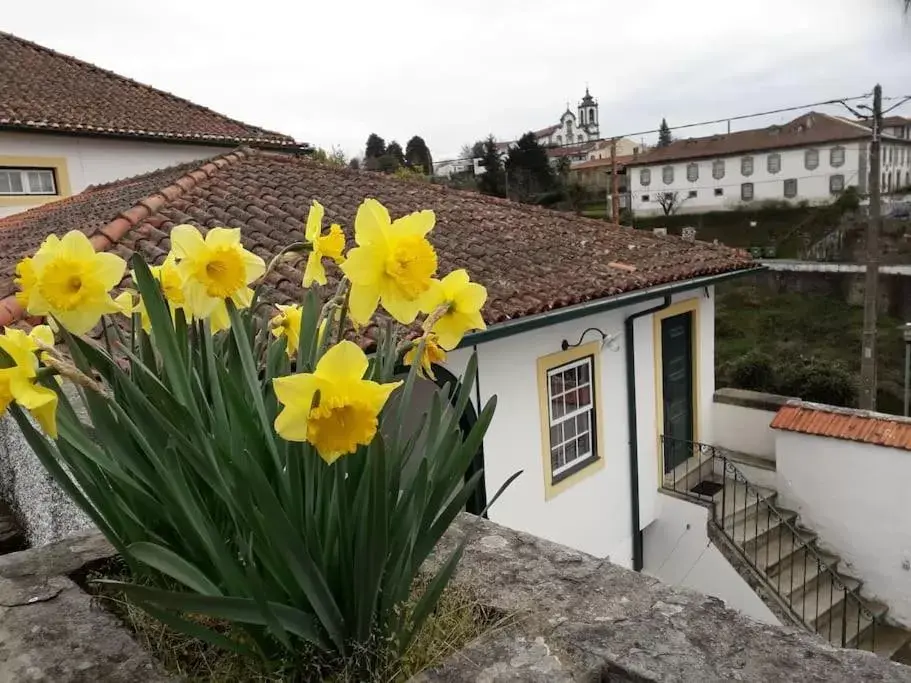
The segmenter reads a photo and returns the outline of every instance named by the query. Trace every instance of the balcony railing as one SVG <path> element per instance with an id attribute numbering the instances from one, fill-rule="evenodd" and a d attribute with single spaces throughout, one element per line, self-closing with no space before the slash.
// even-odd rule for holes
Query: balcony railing
<path id="1" fill-rule="evenodd" d="M 835 645 L 875 651 L 877 631 L 884 623 L 881 619 L 884 609 L 879 614 L 858 594 L 859 582 L 842 576 L 835 569 L 839 558 L 821 553 L 815 543 L 815 534 L 798 526 L 796 513 L 776 506 L 774 502 L 775 492 L 750 483 L 730 458 L 730 452 L 719 447 L 662 436 L 660 442 L 665 462 L 681 463 L 665 475 L 663 488 L 685 497 L 711 505 L 712 523 L 790 613 L 809 630 L 818 633 Z"/>

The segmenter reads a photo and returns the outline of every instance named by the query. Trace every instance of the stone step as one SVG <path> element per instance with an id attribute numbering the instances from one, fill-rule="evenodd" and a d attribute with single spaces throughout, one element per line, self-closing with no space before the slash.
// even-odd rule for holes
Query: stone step
<path id="1" fill-rule="evenodd" d="M 749 549 L 751 561 L 761 570 L 770 575 L 785 567 L 794 554 L 800 551 L 805 545 L 813 542 L 816 538 L 816 534 L 808 530 L 798 527 L 798 536 L 794 535 L 787 527 L 779 527 L 767 535 L 761 542 L 752 544 Z"/>
<path id="2" fill-rule="evenodd" d="M 846 600 L 842 600 L 815 623 L 811 624 L 815 630 L 832 644 L 838 647 L 842 647 L 842 629 L 844 624 L 845 635 L 844 646 L 850 648 L 863 641 L 873 622 L 871 618 L 861 610 L 857 600 L 853 597 Z M 887 611 L 887 605 L 871 600 L 863 600 L 864 606 L 877 620 L 881 620 Z M 877 623 L 877 629 L 881 626 Z"/>
<path id="3" fill-rule="evenodd" d="M 838 568 L 839 557 L 819 551 L 813 543 L 816 537 L 809 536 L 797 541 L 795 550 L 791 553 L 788 541 L 785 542 L 786 557 L 767 571 L 768 580 L 779 593 L 793 601 L 800 598 L 802 593 L 813 588 L 820 576 L 828 569 L 834 571 Z"/>
<path id="4" fill-rule="evenodd" d="M 791 595 L 790 602 L 792 610 L 806 623 L 812 625 L 819 622 L 833 610 L 837 609 L 846 598 L 845 588 L 857 594 L 861 586 L 861 582 L 851 578 L 824 572 L 812 585 Z"/>
<path id="5" fill-rule="evenodd" d="M 908 652 L 911 641 L 911 632 L 899 627 L 877 623 L 875 628 L 869 628 L 857 644 L 857 649 L 872 651 L 881 656 L 907 664 L 911 664 L 911 659 Z"/>
<path id="6" fill-rule="evenodd" d="M 748 487 L 741 483 L 728 480 L 721 491 L 717 492 L 713 497 L 715 508 L 716 519 L 725 518 L 729 520 L 738 516 L 742 519 L 759 506 L 770 504 L 774 505 L 778 493 L 771 489 L 760 487 Z"/>
<path id="7" fill-rule="evenodd" d="M 734 515 L 733 518 L 722 520 L 721 525 L 726 534 L 733 539 L 736 544 L 741 547 L 748 556 L 755 554 L 755 549 L 764 542 L 769 533 L 777 530 L 783 526 L 786 533 L 789 528 L 783 524 L 782 519 L 794 526 L 798 517 L 796 512 L 779 508 L 776 515 L 765 508 L 758 510 L 753 509 L 743 516 Z"/>

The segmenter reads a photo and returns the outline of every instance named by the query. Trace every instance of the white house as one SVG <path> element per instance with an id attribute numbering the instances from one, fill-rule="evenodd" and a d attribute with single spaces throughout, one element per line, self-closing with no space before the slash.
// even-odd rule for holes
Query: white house
<path id="1" fill-rule="evenodd" d="M 0 32 L 0 217 L 83 191 L 86 187 L 180 163 L 203 159 L 243 143 L 278 149 L 298 148 L 293 138 L 236 121 L 198 105 L 9 34 Z"/>
<path id="2" fill-rule="evenodd" d="M 811 111 L 783 125 L 698 138 L 676 140 L 667 146 L 653 149 L 627 165 L 634 211 L 641 215 L 662 214 L 670 203 L 671 212 L 699 212 L 730 209 L 767 200 L 817 204 L 828 203 L 848 186 L 855 186 L 861 194 L 868 192 L 870 130 L 862 124 Z M 910 140 L 883 136 L 883 188 L 889 192 L 908 169 Z"/>

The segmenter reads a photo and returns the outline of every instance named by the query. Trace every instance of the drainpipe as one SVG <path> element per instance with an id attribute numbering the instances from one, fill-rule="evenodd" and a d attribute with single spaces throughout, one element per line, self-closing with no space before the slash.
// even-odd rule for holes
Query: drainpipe
<path id="1" fill-rule="evenodd" d="M 662 303 L 654 307 L 631 314 L 625 320 L 625 340 L 629 446 L 630 471 L 631 483 L 631 507 L 633 550 L 633 569 L 638 572 L 643 569 L 643 538 L 640 526 L 639 477 L 638 466 L 638 434 L 636 404 L 636 386 L 634 328 L 635 319 L 660 311 L 669 307 L 671 303 L 671 296 L 667 295 Z"/>

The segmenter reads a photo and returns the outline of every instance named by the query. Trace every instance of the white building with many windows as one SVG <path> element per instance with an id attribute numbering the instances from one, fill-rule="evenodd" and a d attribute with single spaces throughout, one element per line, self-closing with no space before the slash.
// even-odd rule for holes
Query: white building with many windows
<path id="1" fill-rule="evenodd" d="M 627 164 L 633 211 L 640 215 L 734 209 L 746 204 L 764 201 L 827 203 L 849 186 L 855 186 L 862 195 L 868 189 L 870 130 L 862 124 L 811 111 L 783 125 L 692 139 L 679 139 L 664 147 L 655 148 Z M 905 181 L 911 168 L 911 140 L 884 135 L 882 176 L 883 192 L 893 191 Z"/>

